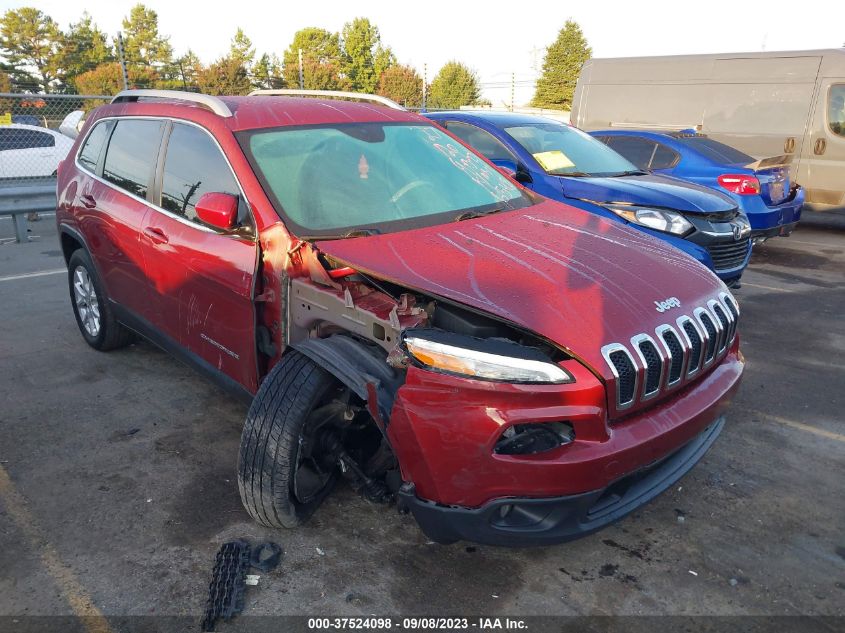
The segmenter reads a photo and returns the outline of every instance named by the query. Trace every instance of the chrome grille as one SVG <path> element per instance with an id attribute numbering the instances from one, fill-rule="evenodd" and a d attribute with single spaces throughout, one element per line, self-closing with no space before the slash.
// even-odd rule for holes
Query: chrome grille
<path id="1" fill-rule="evenodd" d="M 705 332 L 705 351 L 704 366 L 709 365 L 713 360 L 715 356 L 718 339 L 718 334 L 712 318 L 704 308 L 700 308 L 696 310 L 695 314 Z"/>
<path id="2" fill-rule="evenodd" d="M 739 311 L 736 301 L 730 294 L 722 292 L 717 299 L 708 301 L 707 305 L 694 309 L 691 317 L 685 314 L 679 317 L 674 324 L 663 324 L 654 329 L 655 338 L 645 332 L 631 338 L 629 345 L 618 343 L 609 344 L 602 348 L 602 354 L 609 366 L 615 379 L 616 411 L 622 411 L 634 405 L 660 396 L 669 390 L 693 379 L 698 372 L 713 363 L 726 352 L 736 335 Z"/>

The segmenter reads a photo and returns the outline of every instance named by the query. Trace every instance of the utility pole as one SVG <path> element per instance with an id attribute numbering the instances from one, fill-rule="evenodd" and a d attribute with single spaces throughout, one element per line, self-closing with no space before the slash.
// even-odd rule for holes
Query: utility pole
<path id="1" fill-rule="evenodd" d="M 128 76 L 122 33 L 118 31 L 117 38 L 117 50 L 122 73 L 122 77 L 124 90 L 128 90 L 129 88 Z"/>
<path id="2" fill-rule="evenodd" d="M 424 63 L 423 84 L 422 110 L 424 112 L 426 111 L 427 95 L 427 65 L 428 64 Z"/>
<path id="3" fill-rule="evenodd" d="M 512 72 L 511 81 L 511 105 L 510 109 L 513 113 L 515 105 L 515 72 Z"/>
<path id="4" fill-rule="evenodd" d="M 303 63 L 302 50 L 300 47 L 298 50 L 299 80 L 300 89 L 304 89 L 304 80 Z"/>

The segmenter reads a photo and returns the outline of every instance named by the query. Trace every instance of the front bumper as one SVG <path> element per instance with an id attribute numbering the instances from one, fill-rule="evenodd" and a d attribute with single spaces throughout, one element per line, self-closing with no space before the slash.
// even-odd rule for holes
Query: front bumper
<path id="1" fill-rule="evenodd" d="M 445 506 L 418 498 L 412 486 L 404 488 L 399 494 L 401 503 L 411 511 L 426 536 L 438 543 L 448 543 L 463 540 L 484 544 L 503 546 L 531 546 L 556 544 L 590 534 L 620 519 L 645 504 L 673 485 L 699 461 L 714 442 L 724 426 L 724 417 L 719 417 L 690 441 L 672 454 L 618 480 L 604 488 L 581 494 L 539 499 L 524 497 L 496 499 L 476 508 Z"/>
<path id="2" fill-rule="evenodd" d="M 710 445 L 701 438 L 712 437 L 705 430 L 721 418 L 740 384 L 744 366 L 738 336 L 725 356 L 698 379 L 649 406 L 609 420 L 605 385 L 576 361 L 563 361 L 577 382 L 563 385 L 518 385 L 486 382 L 431 372 L 411 366 L 396 399 L 386 431 L 400 465 L 405 502 L 432 538 L 446 541 L 460 538 L 500 544 L 553 543 L 600 528 L 649 500 L 677 478 L 700 457 L 680 452 L 685 447 Z M 511 425 L 565 421 L 574 429 L 574 441 L 537 454 L 497 454 L 494 446 Z M 537 516 L 540 528 L 526 535 L 490 523 L 498 508 L 520 502 L 514 517 Z M 604 502 L 623 491 L 624 503 Z M 676 463 L 667 457 L 686 454 Z M 639 478 L 649 481 L 633 486 Z"/>

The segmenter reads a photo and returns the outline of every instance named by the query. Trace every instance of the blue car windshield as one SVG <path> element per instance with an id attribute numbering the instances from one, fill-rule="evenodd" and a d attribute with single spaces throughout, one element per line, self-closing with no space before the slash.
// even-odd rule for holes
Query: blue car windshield
<path id="1" fill-rule="evenodd" d="M 535 200 L 483 160 L 432 124 L 409 124 L 355 123 L 252 130 L 239 134 L 239 140 L 263 187 L 290 228 L 301 237 L 343 237 L 356 232 L 388 232 L 438 224 L 454 220 L 462 214 L 474 215 L 522 208 L 534 204 Z"/>
<path id="2" fill-rule="evenodd" d="M 509 135 L 529 152 L 546 172 L 552 175 L 565 176 L 569 175 L 612 176 L 640 172 L 636 166 L 600 141 L 576 128 L 558 123 L 551 122 L 525 124 L 503 128 Z"/>

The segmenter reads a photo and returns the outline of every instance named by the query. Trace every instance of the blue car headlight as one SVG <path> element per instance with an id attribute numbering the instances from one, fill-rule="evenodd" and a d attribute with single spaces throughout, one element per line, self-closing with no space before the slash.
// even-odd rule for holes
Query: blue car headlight
<path id="1" fill-rule="evenodd" d="M 632 223 L 659 231 L 668 233 L 682 237 L 690 233 L 694 227 L 682 214 L 670 210 L 623 204 L 604 204 L 606 208 L 622 218 Z"/>

